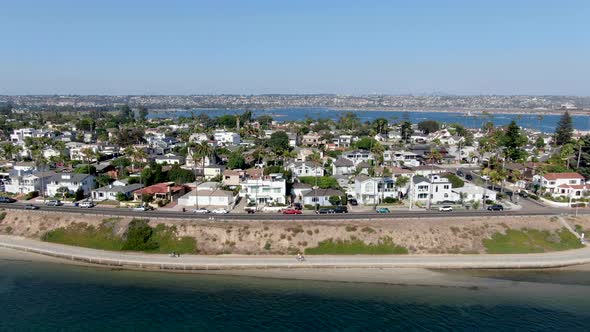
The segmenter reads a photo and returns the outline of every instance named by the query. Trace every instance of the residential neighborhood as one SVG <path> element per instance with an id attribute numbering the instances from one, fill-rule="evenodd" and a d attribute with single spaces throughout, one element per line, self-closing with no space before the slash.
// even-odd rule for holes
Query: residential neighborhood
<path id="1" fill-rule="evenodd" d="M 522 128 L 513 123 L 501 127 L 487 121 L 481 128 L 467 128 L 459 124 L 425 120 L 415 124 L 407 120 L 393 121 L 382 118 L 363 123 L 354 112 L 345 112 L 337 119 L 305 119 L 301 121 L 278 121 L 266 115 L 255 118 L 250 111 L 213 118 L 204 113 L 192 118 L 148 118 L 146 113 L 123 105 L 116 114 L 92 112 L 74 116 L 49 114 L 41 115 L 42 120 L 22 120 L 4 115 L 5 127 L 0 145 L 3 195 L 36 202 L 57 199 L 74 205 L 86 200 L 105 207 L 120 208 L 143 206 L 172 211 L 191 211 L 197 209 L 224 209 L 231 213 L 279 212 L 295 206 L 304 211 L 347 205 L 351 213 L 376 211 L 381 208 L 415 211 L 437 209 L 442 206 L 463 209 L 481 210 L 492 204 L 503 204 L 508 209 L 520 209 L 522 199 L 534 200 L 539 204 L 582 207 L 589 200 L 590 184 L 585 183 L 590 173 L 590 135 L 573 130 L 569 114 L 565 111 L 556 133 L 547 133 L 531 128 Z"/>

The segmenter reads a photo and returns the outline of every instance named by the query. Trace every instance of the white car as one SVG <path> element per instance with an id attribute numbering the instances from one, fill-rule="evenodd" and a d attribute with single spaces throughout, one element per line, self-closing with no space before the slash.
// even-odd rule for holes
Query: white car
<path id="1" fill-rule="evenodd" d="M 152 208 L 148 206 L 137 206 L 139 207 L 135 207 L 134 206 L 133 211 L 147 211 L 152 210 Z"/>
<path id="2" fill-rule="evenodd" d="M 204 208 L 198 208 L 200 209 L 195 209 L 194 208 L 193 213 L 201 214 L 205 214 L 210 213 L 210 211 Z"/>
<path id="3" fill-rule="evenodd" d="M 439 206 L 439 211 L 442 212 L 448 212 L 453 211 L 453 210 L 452 206 L 441 206 L 440 208 Z"/>
<path id="4" fill-rule="evenodd" d="M 229 212 L 229 211 L 223 208 L 217 208 L 219 209 L 212 210 L 211 213 L 216 214 L 228 214 Z"/>
<path id="5" fill-rule="evenodd" d="M 90 208 L 94 207 L 94 203 L 90 201 L 82 201 L 84 202 L 80 202 L 78 206 L 82 208 Z"/>

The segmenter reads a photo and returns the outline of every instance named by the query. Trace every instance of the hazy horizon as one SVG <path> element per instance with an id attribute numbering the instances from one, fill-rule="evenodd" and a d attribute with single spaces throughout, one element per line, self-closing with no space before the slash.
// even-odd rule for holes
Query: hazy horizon
<path id="1" fill-rule="evenodd" d="M 350 0 L 316 2 L 307 0 L 290 3 L 270 1 L 196 1 L 180 0 L 167 2 L 130 0 L 123 3 L 112 0 L 90 3 L 62 0 L 52 1 L 25 0 L 3 4 L 3 12 L 7 14 L 0 23 L 0 28 L 5 31 L 4 52 L 0 52 L 0 95 L 253 95 L 270 94 L 417 95 L 445 94 L 462 96 L 481 95 L 590 96 L 590 43 L 589 3 L 577 0 L 556 2 L 547 0 L 499 1 L 482 3 L 464 0 L 407 2 L 403 1 L 373 1 L 362 3 Z"/>

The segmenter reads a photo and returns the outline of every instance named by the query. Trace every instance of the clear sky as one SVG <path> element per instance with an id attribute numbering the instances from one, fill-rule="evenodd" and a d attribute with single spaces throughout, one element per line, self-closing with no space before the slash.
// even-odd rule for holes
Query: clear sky
<path id="1" fill-rule="evenodd" d="M 396 0 L 382 1 L 336 0 L 268 0 L 153 1 L 147 0 L 36 0 L 5 1 L 0 2 L 0 94 L 188 94 L 332 93 L 355 94 L 382 93 L 388 94 L 427 93 L 476 94 L 547 94 L 590 95 L 590 0 L 481 0 Z"/>

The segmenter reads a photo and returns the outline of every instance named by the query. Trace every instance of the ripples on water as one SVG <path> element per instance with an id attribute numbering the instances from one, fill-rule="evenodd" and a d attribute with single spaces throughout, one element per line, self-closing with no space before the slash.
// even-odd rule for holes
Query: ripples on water
<path id="1" fill-rule="evenodd" d="M 35 331 L 71 330 L 76 331 L 161 330 L 222 331 L 308 331 L 325 330 L 342 331 L 403 330 L 492 331 L 587 330 L 590 325 L 590 306 L 586 300 L 590 294 L 589 273 L 575 274 L 572 278 L 570 272 L 548 274 L 533 272 L 517 274 L 512 280 L 509 273 L 503 273 L 498 285 L 476 289 L 468 288 L 425 286 L 395 286 L 391 285 L 280 280 L 242 277 L 170 274 L 107 270 L 51 264 L 0 261 L 0 331 L 30 330 Z M 570 281 L 566 284 L 550 282 L 561 279 Z M 491 277 L 493 273 L 484 273 L 480 276 Z M 577 277 L 587 282 L 573 282 Z"/>

